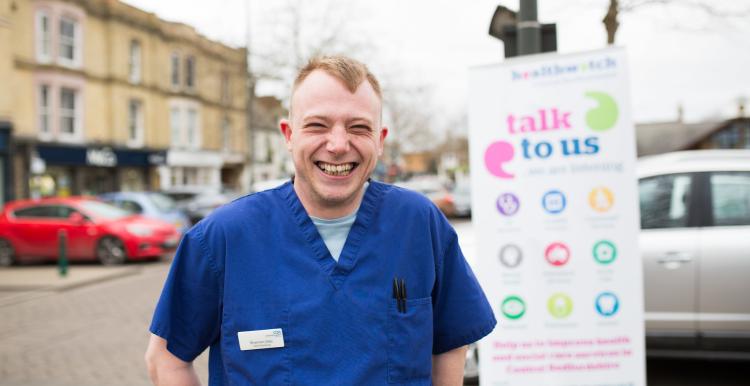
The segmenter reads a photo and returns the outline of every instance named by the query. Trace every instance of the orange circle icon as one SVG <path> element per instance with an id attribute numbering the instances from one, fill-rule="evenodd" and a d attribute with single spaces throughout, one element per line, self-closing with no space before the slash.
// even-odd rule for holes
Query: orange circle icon
<path id="1" fill-rule="evenodd" d="M 611 190 L 605 187 L 597 187 L 590 192 L 588 197 L 591 208 L 596 211 L 601 213 L 609 211 L 612 207 L 614 203 L 614 195 Z"/>

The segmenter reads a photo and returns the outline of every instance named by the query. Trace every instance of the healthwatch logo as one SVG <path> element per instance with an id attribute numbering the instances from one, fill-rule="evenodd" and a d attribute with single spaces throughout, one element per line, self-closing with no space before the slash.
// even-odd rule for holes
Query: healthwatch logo
<path id="1" fill-rule="evenodd" d="M 557 107 L 541 108 L 534 112 L 521 114 L 509 114 L 505 120 L 509 136 L 521 137 L 520 148 L 516 148 L 513 144 L 507 141 L 497 141 L 490 144 L 485 151 L 484 160 L 487 170 L 493 175 L 502 179 L 511 179 L 515 176 L 505 169 L 505 165 L 516 159 L 523 160 L 547 159 L 558 153 L 565 158 L 598 154 L 600 150 L 599 137 L 595 135 L 585 136 L 574 136 L 560 139 L 556 142 L 536 138 L 541 135 L 552 132 L 566 132 L 576 130 L 571 123 L 572 111 L 564 111 Z M 618 105 L 613 97 L 606 93 L 598 91 L 585 92 L 584 97 L 596 102 L 596 106 L 585 112 L 585 122 L 588 129 L 595 133 L 602 133 L 611 129 L 617 124 L 619 117 L 619 110 Z"/>

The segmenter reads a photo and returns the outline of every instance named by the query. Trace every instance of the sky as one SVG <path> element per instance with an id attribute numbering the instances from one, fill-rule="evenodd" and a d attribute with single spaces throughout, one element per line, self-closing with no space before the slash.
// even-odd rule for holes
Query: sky
<path id="1" fill-rule="evenodd" d="M 656 5 L 642 8 L 621 16 L 616 45 L 627 48 L 632 102 L 635 122 L 675 121 L 679 105 L 683 107 L 685 122 L 695 122 L 731 118 L 737 115 L 738 100 L 743 97 L 748 100 L 746 111 L 750 110 L 750 14 L 742 18 L 716 18 L 696 10 L 673 5 Z M 372 46 L 367 61 L 375 74 L 398 72 L 398 79 L 427 86 L 431 93 L 431 102 L 449 119 L 466 112 L 469 67 L 503 62 L 503 44 L 486 33 L 497 4 L 518 10 L 518 0 L 499 1 L 477 0 L 347 0 L 346 5 L 350 16 L 348 34 Z M 164 19 L 190 24 L 207 37 L 235 46 L 245 46 L 248 37 L 246 19 L 250 20 L 249 39 L 251 49 L 273 43 L 276 33 L 269 20 L 276 20 L 278 1 L 257 0 L 125 0 L 130 4 L 156 14 Z M 558 52 L 562 54 L 600 49 L 606 47 L 606 33 L 601 22 L 608 0 L 538 0 L 540 22 L 557 24 Z M 714 0 L 705 2 L 727 10 L 750 10 L 750 0 Z M 321 2 L 306 1 L 305 7 L 314 7 Z M 274 88 L 270 88 L 261 92 L 275 93 Z"/>

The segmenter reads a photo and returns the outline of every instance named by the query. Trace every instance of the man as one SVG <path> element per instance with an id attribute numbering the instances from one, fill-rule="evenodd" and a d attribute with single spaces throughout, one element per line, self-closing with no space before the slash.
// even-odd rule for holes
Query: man
<path id="1" fill-rule="evenodd" d="M 281 187 L 237 199 L 194 226 L 182 239 L 150 327 L 152 334 L 146 356 L 150 376 L 156 385 L 195 385 L 199 383 L 190 362 L 209 346 L 209 384 L 264 385 L 461 385 L 466 346 L 489 333 L 496 323 L 492 310 L 461 253 L 454 230 L 438 210 L 421 195 L 368 179 L 382 152 L 388 129 L 381 125 L 382 98 L 379 83 L 364 65 L 346 57 L 326 57 L 312 60 L 299 74 L 292 89 L 289 119 L 279 123 L 295 165 L 295 178 Z"/>

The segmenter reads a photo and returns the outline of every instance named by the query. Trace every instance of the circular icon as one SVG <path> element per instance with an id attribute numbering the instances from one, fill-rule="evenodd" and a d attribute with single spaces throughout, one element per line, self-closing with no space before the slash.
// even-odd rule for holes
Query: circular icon
<path id="1" fill-rule="evenodd" d="M 551 214 L 556 214 L 561 213 L 565 209 L 566 205 L 566 200 L 565 195 L 561 192 L 557 190 L 549 190 L 542 198 L 542 204 L 545 211 Z"/>
<path id="2" fill-rule="evenodd" d="M 566 244 L 560 242 L 556 242 L 547 246 L 545 250 L 545 258 L 550 265 L 557 266 L 563 266 L 569 261 L 570 257 L 570 250 Z"/>
<path id="3" fill-rule="evenodd" d="M 614 203 L 614 196 L 612 192 L 608 188 L 604 187 L 597 187 L 590 192 L 588 197 L 589 201 L 589 205 L 596 211 L 601 213 L 609 211 L 612 207 Z"/>
<path id="4" fill-rule="evenodd" d="M 618 297 L 614 294 L 610 292 L 603 292 L 596 297 L 595 303 L 595 307 L 598 313 L 603 316 L 608 317 L 612 316 L 618 312 L 619 308 L 619 301 Z"/>
<path id="5" fill-rule="evenodd" d="M 518 197 L 511 193 L 503 193 L 498 197 L 496 204 L 498 210 L 502 215 L 507 216 L 511 216 L 517 213 L 519 209 L 520 203 Z"/>
<path id="6" fill-rule="evenodd" d="M 499 254 L 499 258 L 502 265 L 508 268 L 514 268 L 520 265 L 523 258 L 523 253 L 521 249 L 517 245 L 513 244 L 509 244 L 502 247 Z"/>
<path id="7" fill-rule="evenodd" d="M 615 245 L 611 242 L 607 240 L 602 240 L 593 245 L 593 256 L 595 260 L 599 263 L 604 265 L 612 263 L 616 259 L 617 255 L 617 249 Z"/>
<path id="8" fill-rule="evenodd" d="M 510 295 L 504 299 L 501 305 L 501 311 L 506 318 L 511 319 L 517 319 L 521 318 L 524 314 L 526 310 L 525 302 L 519 297 L 514 295 Z"/>
<path id="9" fill-rule="evenodd" d="M 554 317 L 560 319 L 564 318 L 568 316 L 572 313 L 573 307 L 573 303 L 570 297 L 563 293 L 554 293 L 548 300 L 547 305 L 549 313 Z"/>

